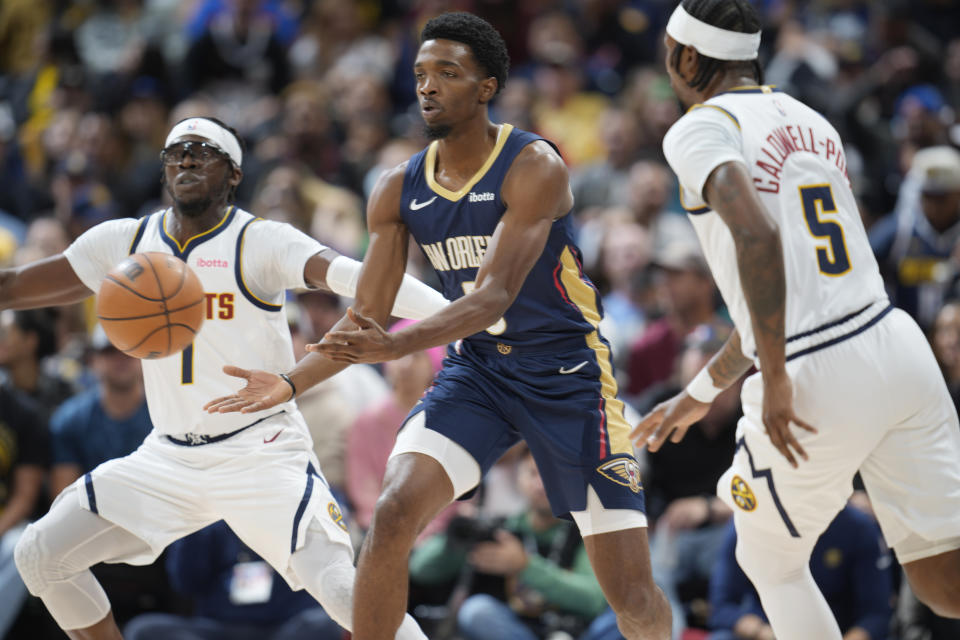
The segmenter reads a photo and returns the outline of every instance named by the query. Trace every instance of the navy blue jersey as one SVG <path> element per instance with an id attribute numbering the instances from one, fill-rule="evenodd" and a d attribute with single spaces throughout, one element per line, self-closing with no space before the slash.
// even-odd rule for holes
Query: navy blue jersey
<path id="1" fill-rule="evenodd" d="M 525 146 L 542 138 L 504 123 L 492 153 L 476 175 L 456 192 L 444 188 L 434 180 L 437 141 L 409 159 L 405 173 L 401 203 L 401 217 L 440 278 L 444 297 L 456 300 L 473 289 L 479 265 L 506 207 L 501 198 L 501 189 L 508 171 L 517 155 Z M 471 343 L 525 348 L 540 347 L 586 336 L 596 330 L 602 314 L 598 292 L 582 271 L 579 251 L 573 241 L 572 224 L 569 215 L 554 221 L 544 250 L 531 270 L 514 302 L 499 321 L 486 330 L 465 338 Z"/>

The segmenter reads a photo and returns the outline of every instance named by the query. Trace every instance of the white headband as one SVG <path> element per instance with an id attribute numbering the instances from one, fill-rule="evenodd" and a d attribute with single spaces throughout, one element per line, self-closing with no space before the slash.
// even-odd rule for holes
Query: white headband
<path id="1" fill-rule="evenodd" d="M 682 5 L 678 5 L 669 20 L 666 31 L 674 40 L 681 44 L 694 47 L 700 54 L 721 60 L 752 60 L 757 58 L 761 37 L 760 32 L 750 34 L 727 30 L 710 25 L 695 18 L 687 13 Z"/>
<path id="2" fill-rule="evenodd" d="M 205 139 L 227 154 L 237 167 L 241 167 L 242 155 L 240 144 L 234 135 L 228 130 L 212 121 L 205 118 L 189 118 L 175 125 L 166 138 L 165 147 L 177 142 L 183 137 L 189 135 L 194 135 Z"/>

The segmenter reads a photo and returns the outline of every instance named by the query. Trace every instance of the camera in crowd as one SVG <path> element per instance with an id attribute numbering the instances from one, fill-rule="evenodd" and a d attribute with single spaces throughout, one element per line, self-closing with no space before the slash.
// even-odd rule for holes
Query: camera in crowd
<path id="1" fill-rule="evenodd" d="M 503 528 L 503 519 L 497 518 L 492 519 L 486 518 L 477 518 L 461 516 L 455 516 L 449 523 L 447 529 L 447 545 L 453 548 L 469 549 L 479 543 L 494 541 L 496 531 Z"/>

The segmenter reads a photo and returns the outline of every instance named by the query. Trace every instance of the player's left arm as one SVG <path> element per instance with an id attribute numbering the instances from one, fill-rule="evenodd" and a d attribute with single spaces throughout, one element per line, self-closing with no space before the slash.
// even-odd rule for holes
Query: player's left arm
<path id="1" fill-rule="evenodd" d="M 785 318 L 786 290 L 783 251 L 778 228 L 758 197 L 746 166 L 740 161 L 727 161 L 716 167 L 708 177 L 703 190 L 705 200 L 727 225 L 734 240 L 740 282 L 750 313 L 764 385 L 763 420 L 773 444 L 793 466 L 798 466 L 793 451 L 807 460 L 807 454 L 790 429 L 791 422 L 813 433 L 817 430 L 798 418 L 793 409 L 792 385 L 786 370 L 785 347 Z"/>
<path id="2" fill-rule="evenodd" d="M 547 143 L 539 141 L 526 146 L 513 162 L 500 192 L 506 207 L 478 270 L 475 289 L 452 303 L 441 311 L 399 332 L 388 334 L 360 314 L 350 311 L 351 318 L 362 328 L 358 331 L 331 331 L 316 350 L 335 360 L 346 362 L 377 362 L 398 358 L 409 353 L 449 343 L 484 330 L 496 322 L 513 303 L 530 271 L 542 253 L 554 221 L 569 212 L 573 203 L 567 170 L 561 158 Z"/>

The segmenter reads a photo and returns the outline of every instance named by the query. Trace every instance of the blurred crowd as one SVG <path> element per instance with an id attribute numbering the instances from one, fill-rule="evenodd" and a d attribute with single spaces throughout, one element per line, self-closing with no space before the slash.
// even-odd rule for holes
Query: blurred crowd
<path id="1" fill-rule="evenodd" d="M 555 140 L 570 170 L 577 232 L 586 270 L 600 289 L 622 394 L 636 416 L 684 385 L 720 346 L 732 328 L 662 156 L 660 140 L 681 112 L 663 68 L 662 34 L 674 0 L 1 0 L 0 5 L 0 266 L 11 267 L 56 254 L 87 228 L 109 218 L 142 216 L 167 205 L 158 155 L 170 125 L 189 115 L 214 115 L 237 129 L 246 147 L 237 204 L 259 216 L 289 222 L 346 255 L 361 258 L 366 246 L 364 203 L 379 173 L 425 146 L 411 72 L 420 27 L 444 10 L 467 10 L 488 19 L 505 38 L 511 58 L 511 76 L 490 110 L 493 117 Z M 950 0 L 755 0 L 765 22 L 761 56 L 767 80 L 826 114 L 842 136 L 861 213 L 894 303 L 910 312 L 928 333 L 951 390 L 960 404 L 960 5 Z M 0 314 L 0 636 L 38 639 L 58 637 L 39 602 L 22 592 L 8 555 L 21 522 L 43 513 L 62 488 L 101 462 L 131 452 L 150 428 L 137 362 L 116 351 L 92 323 L 92 306 Z M 475 498 L 444 513 L 424 534 L 411 562 L 411 609 L 435 638 L 579 638 L 603 640 L 619 638 L 575 531 L 546 512 L 534 463 L 519 449 L 496 466 Z M 772 638 L 755 597 L 733 560 L 730 514 L 711 494 L 733 451 L 739 404 L 736 388 L 724 394 L 683 443 L 643 457 L 655 576 L 673 602 L 677 638 Z M 179 542 L 152 568 L 103 567 L 99 573 L 129 638 L 183 637 L 197 620 L 226 626 L 225 637 L 244 638 L 242 629 L 271 630 L 252 637 L 340 638 L 310 602 L 296 599 L 254 554 L 222 527 Z M 299 404 L 311 427 L 323 471 L 339 496 L 358 543 L 368 525 L 394 433 L 442 363 L 442 349 L 379 366 L 355 366 L 304 394 Z M 884 550 L 866 497 L 858 493 L 813 554 L 814 571 L 850 640 L 931 640 L 960 637 L 958 629 L 917 606 Z M 324 292 L 294 292 L 286 307 L 299 355 L 341 316 L 346 302 Z M 201 569 L 182 560 L 205 546 L 227 551 Z M 429 283 L 434 279 L 418 249 L 412 249 L 409 270 Z M 257 606 L 278 600 L 282 619 Z"/>

